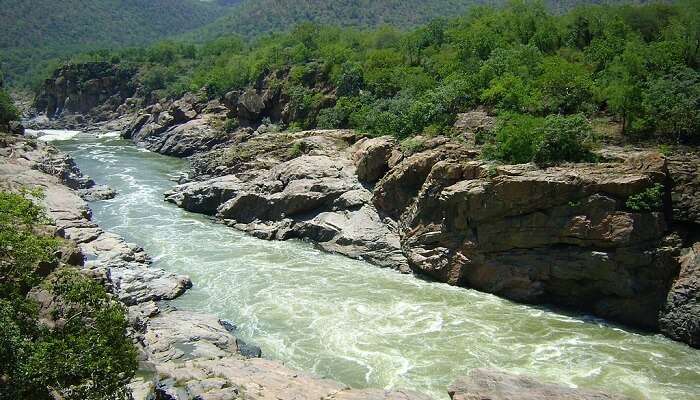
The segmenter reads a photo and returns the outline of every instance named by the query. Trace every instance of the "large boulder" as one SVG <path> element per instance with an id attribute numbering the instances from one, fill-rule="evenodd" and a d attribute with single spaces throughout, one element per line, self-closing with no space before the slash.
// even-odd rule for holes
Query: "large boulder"
<path id="1" fill-rule="evenodd" d="M 377 138 L 366 138 L 362 139 L 355 144 L 355 150 L 352 157 L 356 167 L 357 175 L 360 181 L 367 182 L 374 182 L 380 179 L 389 169 L 389 161 L 394 151 L 398 151 L 396 148 L 397 143 L 395 139 L 391 137 L 386 136 Z"/>
<path id="2" fill-rule="evenodd" d="M 131 123 L 121 132 L 123 136 L 152 151 L 167 155 L 179 157 L 189 157 L 196 153 L 205 151 L 228 140 L 228 136 L 221 128 L 223 121 L 226 117 L 226 109 L 212 104 L 200 104 L 194 94 L 187 94 L 181 98 L 173 102 L 152 105 L 133 118 Z"/>
<path id="3" fill-rule="evenodd" d="M 166 200 L 192 211 L 214 214 L 228 224 L 261 238 L 282 240 L 300 238 L 312 240 L 327 250 L 366 260 L 375 264 L 408 272 L 406 260 L 402 254 L 395 224 L 380 215 L 371 203 L 371 193 L 358 179 L 355 166 L 349 156 L 345 131 L 326 131 L 315 135 L 301 134 L 290 142 L 294 148 L 304 149 L 306 153 L 289 159 L 276 161 L 272 167 L 266 168 L 266 162 L 243 161 L 248 167 L 238 166 L 239 173 L 181 185 L 166 194 Z M 251 149 L 250 153 L 269 159 L 270 155 Z"/>
<path id="4" fill-rule="evenodd" d="M 691 247 L 684 250 L 684 254 L 680 258 L 680 272 L 669 292 L 665 306 L 660 319 L 660 330 L 670 337 L 687 343 L 694 347 L 700 347 L 700 243 L 696 243 Z"/>
<path id="5" fill-rule="evenodd" d="M 700 153 L 693 149 L 679 148 L 669 156 L 669 169 L 672 187 L 671 191 L 673 219 L 683 223 L 687 223 L 700 224 Z"/>
<path id="6" fill-rule="evenodd" d="M 457 379 L 448 389 L 451 400 L 630 400 L 624 396 L 597 391 L 575 388 L 541 382 L 531 377 L 513 374 L 491 369 L 476 369 L 471 371 L 467 377 Z"/>
<path id="7" fill-rule="evenodd" d="M 486 110 L 480 108 L 467 112 L 457 114 L 453 128 L 454 133 L 463 137 L 466 142 L 471 145 L 477 144 L 477 139 L 478 135 L 483 135 L 491 133 L 495 129 L 496 119 L 494 116 L 488 114 Z"/>

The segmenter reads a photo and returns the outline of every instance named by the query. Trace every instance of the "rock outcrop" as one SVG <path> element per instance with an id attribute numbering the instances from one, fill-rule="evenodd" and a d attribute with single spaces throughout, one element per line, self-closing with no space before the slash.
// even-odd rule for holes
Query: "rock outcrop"
<path id="1" fill-rule="evenodd" d="M 568 387 L 540 382 L 530 377 L 512 374 L 492 369 L 476 369 L 471 371 L 467 377 L 460 378 L 451 385 L 448 390 L 451 400 L 579 400 L 630 400 L 628 397 L 601 392 Z"/>
<path id="2" fill-rule="evenodd" d="M 133 68 L 123 67 L 105 62 L 87 62 L 89 63 L 70 64 L 54 71 L 53 76 L 45 81 L 38 96 L 35 100 L 35 107 L 39 112 L 44 113 L 51 118 L 57 118 L 64 114 L 90 114 L 104 120 L 116 117 L 118 108 L 135 94 L 137 87 L 133 79 L 137 71 Z"/>
<path id="3" fill-rule="evenodd" d="M 103 185 L 97 185 L 89 176 L 84 176 L 70 156 L 60 152 L 56 149 L 52 147 L 46 147 L 42 149 L 40 157 L 34 165 L 34 168 L 50 175 L 58 177 L 64 185 L 77 191 L 84 200 L 89 201 L 104 200 L 114 198 L 117 194 L 113 189 Z"/>
<path id="4" fill-rule="evenodd" d="M 529 165 L 492 167 L 480 161 L 453 161 L 425 162 L 433 157 L 430 153 L 421 153 L 410 158 L 379 182 L 375 191 L 375 204 L 401 204 L 410 199 L 400 217 L 402 245 L 412 269 L 441 281 L 494 293 L 519 301 L 552 303 L 590 310 L 601 316 L 634 325 L 655 329 L 658 312 L 663 304 L 668 287 L 677 272 L 673 258 L 677 249 L 670 245 L 665 217 L 661 212 L 631 212 L 624 208 L 625 199 L 666 178 L 665 159 L 653 154 L 634 154 L 624 163 L 568 166 L 543 170 Z M 429 170 L 418 192 L 406 192 L 417 185 L 405 185 L 407 181 L 415 182 L 415 178 L 403 176 Z"/>
<path id="5" fill-rule="evenodd" d="M 226 109 L 216 101 L 205 103 L 198 102 L 194 95 L 189 94 L 178 100 L 162 103 L 157 103 L 144 109 L 142 113 L 138 114 L 123 132 L 123 137 L 130 139 L 150 150 L 163 154 L 181 157 L 185 157 L 208 150 L 218 144 L 228 140 L 228 135 L 220 129 L 226 116 Z"/>
<path id="6" fill-rule="evenodd" d="M 314 133 L 304 132 L 295 135 L 289 139 L 295 143 L 303 143 L 308 152 L 290 160 L 281 162 L 269 169 L 259 169 L 252 165 L 240 173 L 182 185 L 166 194 L 166 199 L 188 210 L 217 216 L 228 224 L 261 238 L 284 240 L 292 238 L 300 238 L 312 240 L 326 250 L 366 260 L 377 265 L 408 271 L 406 261 L 401 252 L 399 238 L 392 222 L 382 217 L 370 202 L 371 192 L 359 181 L 356 168 L 349 155 L 352 150 L 348 142 L 354 138 L 341 130 Z"/>
<path id="7" fill-rule="evenodd" d="M 297 104 L 293 98 L 294 94 L 283 89 L 285 85 L 281 83 L 289 80 L 289 69 L 281 69 L 273 72 L 265 71 L 260 75 L 254 85 L 244 90 L 231 91 L 224 96 L 223 102 L 230 110 L 229 117 L 237 119 L 242 126 L 257 126 L 265 119 L 279 123 L 287 124 L 305 119 L 315 119 L 320 109 L 334 106 L 336 99 L 333 87 L 328 86 L 328 80 L 323 69 L 320 65 L 311 65 L 300 79 L 304 90 L 311 92 L 319 96 L 319 100 L 308 108 L 304 105 Z M 298 81 L 293 85 L 298 87 Z"/>
<path id="8" fill-rule="evenodd" d="M 685 342 L 694 347 L 700 347 L 700 243 L 696 243 L 691 247 L 684 250 L 684 254 L 680 258 L 680 272 L 669 292 L 665 306 L 660 319 L 660 327 L 662 332 L 671 338 Z"/>
<path id="9" fill-rule="evenodd" d="M 698 172 L 700 169 L 700 152 L 694 149 L 678 147 L 669 156 L 669 168 L 671 180 L 672 213 L 674 221 L 693 224 L 700 224 L 700 176 Z"/>

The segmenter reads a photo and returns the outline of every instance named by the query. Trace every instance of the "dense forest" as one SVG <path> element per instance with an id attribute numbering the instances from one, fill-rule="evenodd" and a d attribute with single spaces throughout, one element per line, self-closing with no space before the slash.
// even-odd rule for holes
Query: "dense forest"
<path id="1" fill-rule="evenodd" d="M 506 4 L 507 0 L 433 0 L 429 1 L 411 0 L 393 0 L 373 1 L 369 0 L 339 1 L 308 0 L 302 1 L 276 0 L 243 0 L 241 4 L 222 17 L 211 23 L 183 36 L 189 39 L 210 40 L 227 34 L 235 34 L 250 38 L 264 33 L 286 31 L 300 23 L 305 22 L 365 28 L 386 25 L 402 28 L 409 28 L 424 24 L 435 18 L 442 17 L 452 17 L 462 14 L 472 7 L 480 5 L 499 6 Z M 647 0 L 628 1 L 624 0 L 546 0 L 545 4 L 550 11 L 560 13 L 582 4 L 642 3 Z"/>
<path id="2" fill-rule="evenodd" d="M 130 0 L 126 1 L 104 0 L 69 0 L 58 2 L 46 0 L 23 1 L 19 0 L 7 0 L 2 3 L 0 26 L 4 27 L 0 42 L 0 66 L 14 85 L 25 85 L 31 75 L 36 73 L 49 59 L 60 58 L 87 51 L 103 48 L 117 49 L 125 46 L 144 45 L 168 38 L 177 38 L 202 42 L 233 34 L 252 39 L 268 32 L 287 31 L 302 22 L 359 27 L 375 27 L 386 24 L 402 28 L 411 28 L 437 17 L 455 16 L 478 4 L 502 5 L 506 0 L 454 0 L 408 1 L 386 0 L 374 1 L 362 0 L 340 1 L 306 0 Z M 579 4 L 602 3 L 643 2 L 647 0 L 546 0 L 549 9 L 558 13 Z"/>
<path id="3" fill-rule="evenodd" d="M 374 134 L 392 134 L 402 138 L 421 133 L 432 135 L 446 132 L 458 112 L 485 105 L 500 117 L 496 143 L 486 151 L 494 157 L 512 162 L 528 161 L 538 157 L 533 153 L 556 132 L 565 132 L 558 139 L 589 145 L 595 140 L 591 126 L 599 116 L 611 116 L 620 123 L 622 131 L 631 138 L 657 137 L 675 142 L 695 139 L 700 127 L 700 4 L 694 1 L 640 6 L 584 6 L 562 15 L 551 14 L 542 3 L 514 1 L 504 8 L 477 7 L 458 19 L 436 19 L 426 25 L 407 32 L 388 27 L 370 30 L 302 24 L 289 33 L 269 35 L 250 45 L 238 37 L 225 37 L 200 45 L 182 42 L 163 42 L 151 47 L 83 55 L 76 60 L 105 59 L 139 67 L 141 80 L 147 89 L 163 96 L 178 96 L 187 91 L 201 91 L 211 98 L 224 96 L 227 92 L 247 87 L 272 71 L 288 71 L 286 77 L 278 82 L 296 111 L 291 129 L 349 127 Z M 568 147 L 567 152 L 545 156 L 587 160 L 589 153 L 579 146 Z M 333 90 L 334 104 L 327 104 L 323 93 Z"/>

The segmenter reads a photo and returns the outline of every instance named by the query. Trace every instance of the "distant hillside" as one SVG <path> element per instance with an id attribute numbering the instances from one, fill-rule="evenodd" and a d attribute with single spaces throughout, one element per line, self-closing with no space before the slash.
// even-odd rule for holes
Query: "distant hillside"
<path id="1" fill-rule="evenodd" d="M 1 0 L 0 24 L 2 31 L 0 38 L 0 60 L 9 79 L 13 78 L 47 58 L 61 56 L 89 49 L 145 44 L 166 37 L 186 32 L 212 22 L 228 10 L 235 0 L 207 2 L 194 0 L 22 0 Z"/>
<path id="2" fill-rule="evenodd" d="M 243 0 L 239 6 L 233 9 L 226 15 L 213 22 L 184 36 L 198 40 L 206 40 L 233 33 L 252 38 L 262 33 L 287 30 L 301 22 L 310 22 L 342 26 L 371 27 L 385 24 L 401 27 L 411 27 L 419 25 L 437 17 L 455 16 L 464 12 L 470 7 L 483 4 L 496 5 L 502 4 L 504 0 L 339 0 L 335 1 L 319 0 Z"/>
<path id="3" fill-rule="evenodd" d="M 455 17 L 476 5 L 503 5 L 507 0 L 233 0 L 2 0 L 0 16 L 0 68 L 10 83 L 28 83 L 30 77 L 46 67 L 48 60 L 99 49 L 113 49 L 121 47 L 147 44 L 165 38 L 204 41 L 231 34 L 252 38 L 268 32 L 286 31 L 303 21 L 340 26 L 371 27 L 386 24 L 402 28 L 415 27 L 437 17 Z M 547 6 L 556 13 L 580 4 L 633 2 L 638 3 L 645 0 L 544 0 Z"/>
<path id="4" fill-rule="evenodd" d="M 288 30 L 301 22 L 310 22 L 340 26 L 373 27 L 384 24 L 400 27 L 414 27 L 425 23 L 437 17 L 453 17 L 462 14 L 471 7 L 480 5 L 503 6 L 508 0 L 338 0 L 334 1 L 322 0 L 242 0 L 238 7 L 232 8 L 228 14 L 205 26 L 185 35 L 185 38 L 203 41 L 230 34 L 237 34 L 246 37 L 254 37 L 262 33 Z M 551 11 L 562 12 L 582 4 L 594 4 L 645 3 L 645 0 L 542 0 Z"/>

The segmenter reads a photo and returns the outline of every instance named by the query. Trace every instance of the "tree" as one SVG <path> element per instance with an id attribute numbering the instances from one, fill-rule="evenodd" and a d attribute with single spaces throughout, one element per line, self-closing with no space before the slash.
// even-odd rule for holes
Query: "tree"
<path id="1" fill-rule="evenodd" d="M 648 87 L 643 94 L 642 106 L 646 119 L 653 130 L 662 135 L 671 137 L 677 142 L 685 140 L 695 140 L 700 139 L 700 73 L 687 68 L 674 74 L 664 76 L 649 82 Z"/>

